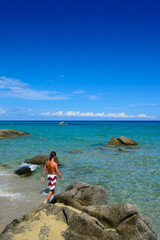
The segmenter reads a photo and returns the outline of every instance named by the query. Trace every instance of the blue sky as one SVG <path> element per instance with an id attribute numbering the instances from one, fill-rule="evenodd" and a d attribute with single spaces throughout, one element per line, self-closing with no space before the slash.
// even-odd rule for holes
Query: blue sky
<path id="1" fill-rule="evenodd" d="M 0 17 L 0 120 L 124 120 L 160 120 L 160 8 L 160 4 L 158 0 L 67 0 L 18 0 L 0 1 L 1 12 Z"/>

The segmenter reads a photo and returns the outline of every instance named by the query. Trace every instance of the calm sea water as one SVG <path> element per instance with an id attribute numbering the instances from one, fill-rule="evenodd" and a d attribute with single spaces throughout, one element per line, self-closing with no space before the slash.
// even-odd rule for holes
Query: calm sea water
<path id="1" fill-rule="evenodd" d="M 45 198 L 44 194 L 47 187 L 47 178 L 44 184 L 40 182 L 43 168 L 39 165 L 30 177 L 24 178 L 17 176 L 14 172 L 24 161 L 37 155 L 49 155 L 51 151 L 56 151 L 60 162 L 64 165 L 60 169 L 65 180 L 64 184 L 58 177 L 56 192 L 64 191 L 69 184 L 77 180 L 86 182 L 92 185 L 99 184 L 107 188 L 109 195 L 109 204 L 117 204 L 125 202 L 136 204 L 139 210 L 143 213 L 152 221 L 155 231 L 160 234 L 160 146 L 160 122 L 80 122 L 68 122 L 64 125 L 58 125 L 58 122 L 0 122 L 0 129 L 15 129 L 24 132 L 30 133 L 34 136 L 11 139 L 0 139 L 0 164 L 7 164 L 7 167 L 0 167 L 0 196 L 2 204 L 4 200 L 7 205 L 6 199 L 9 199 L 8 205 L 12 206 L 12 210 L 19 211 L 20 205 L 23 209 L 27 205 L 31 205 L 42 202 Z M 118 137 L 121 136 L 126 136 L 133 139 L 138 142 L 138 148 L 122 147 L 128 151 L 120 152 L 118 147 L 105 146 L 112 137 Z M 71 150 L 82 151 L 78 153 L 70 153 Z"/>

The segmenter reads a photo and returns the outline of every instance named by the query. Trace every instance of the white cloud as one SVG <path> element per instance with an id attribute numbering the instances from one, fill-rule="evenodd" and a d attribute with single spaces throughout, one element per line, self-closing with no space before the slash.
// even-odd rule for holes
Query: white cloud
<path id="1" fill-rule="evenodd" d="M 72 117 L 94 117 L 117 118 L 122 118 L 129 119 L 127 118 L 138 119 L 136 118 L 145 119 L 153 119 L 154 117 L 149 116 L 145 114 L 131 115 L 133 114 L 127 114 L 123 112 L 119 113 L 106 113 L 102 112 L 100 113 L 88 112 L 72 111 L 62 112 L 64 111 L 60 111 L 58 112 L 52 112 L 54 113 L 48 112 L 44 112 L 39 115 L 44 116 L 55 116 Z"/>
<path id="2" fill-rule="evenodd" d="M 32 115 L 35 113 L 32 113 L 32 109 L 30 109 L 23 107 L 10 107 L 8 108 L 0 107 L 0 115 L 4 115 L 17 114 L 23 114 Z"/>
<path id="3" fill-rule="evenodd" d="M 27 83 L 24 83 L 18 80 L 4 77 L 0 77 L 0 90 L 1 88 L 0 94 L 1 96 L 17 98 L 23 99 L 34 100 L 59 100 L 70 99 L 70 96 L 66 94 L 57 94 L 57 92 L 53 91 L 40 91 L 29 88 Z"/>
<path id="4" fill-rule="evenodd" d="M 60 112 L 49 113 L 51 112 L 43 112 L 39 115 L 44 116 L 63 116 L 63 111 L 58 111 Z"/>
<path id="5" fill-rule="evenodd" d="M 95 100 L 99 99 L 99 97 L 95 95 L 87 95 L 87 97 L 91 100 Z"/>
<path id="6" fill-rule="evenodd" d="M 7 112 L 4 108 L 0 107 L 0 115 L 5 115 Z"/>
<path id="7" fill-rule="evenodd" d="M 78 90 L 80 91 L 75 91 L 72 93 L 77 94 L 84 94 L 86 92 L 82 90 Z"/>
<path id="8" fill-rule="evenodd" d="M 131 104 L 127 106 L 131 107 L 136 107 L 138 105 L 134 104 Z"/>
<path id="9" fill-rule="evenodd" d="M 64 75 L 59 75 L 56 79 L 60 80 L 64 78 Z"/>
<path id="10" fill-rule="evenodd" d="M 17 88 L 17 87 L 19 88 L 23 88 L 27 87 L 28 84 L 24 83 L 23 83 L 20 81 L 16 79 L 8 78 L 7 78 L 3 76 L 1 76 L 0 79 L 0 89 L 8 89 L 12 87 Z"/>
<path id="11" fill-rule="evenodd" d="M 127 106 L 132 107 L 146 106 L 158 106 L 160 104 L 153 104 L 155 103 L 148 104 L 143 103 L 139 104 L 131 104 Z"/>
<path id="12" fill-rule="evenodd" d="M 112 107 L 105 107 L 105 109 L 112 110 L 118 110 L 120 108 Z"/>

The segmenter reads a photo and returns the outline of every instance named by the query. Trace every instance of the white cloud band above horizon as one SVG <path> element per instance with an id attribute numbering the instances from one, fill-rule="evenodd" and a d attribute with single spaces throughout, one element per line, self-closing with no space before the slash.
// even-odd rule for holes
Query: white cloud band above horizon
<path id="1" fill-rule="evenodd" d="M 147 119 L 154 119 L 156 118 L 152 116 L 152 117 L 142 113 L 137 115 L 129 114 L 124 113 L 126 112 L 114 113 L 106 113 L 102 112 L 100 113 L 88 112 L 72 111 L 62 112 L 64 111 L 60 111 L 56 112 L 52 112 L 54 113 L 48 112 L 43 112 L 39 115 L 44 116 L 51 116 L 68 117 L 95 117 L 112 118 L 130 118 Z"/>
<path id="2" fill-rule="evenodd" d="M 11 78 L 7 78 L 3 76 L 1 77 L 0 78 L 0 95 L 4 97 L 10 97 L 22 99 L 35 100 L 63 100 L 70 99 L 70 98 L 69 94 L 59 94 L 55 91 L 41 91 L 30 88 L 27 83 L 24 83 L 19 80 Z"/>

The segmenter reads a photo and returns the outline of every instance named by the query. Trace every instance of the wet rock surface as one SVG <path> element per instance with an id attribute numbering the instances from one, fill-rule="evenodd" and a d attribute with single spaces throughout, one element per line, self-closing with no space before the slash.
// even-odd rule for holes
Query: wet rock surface
<path id="1" fill-rule="evenodd" d="M 22 177 L 26 177 L 31 175 L 32 173 L 31 168 L 28 166 L 22 166 L 14 172 L 16 173 L 16 174 Z"/>

